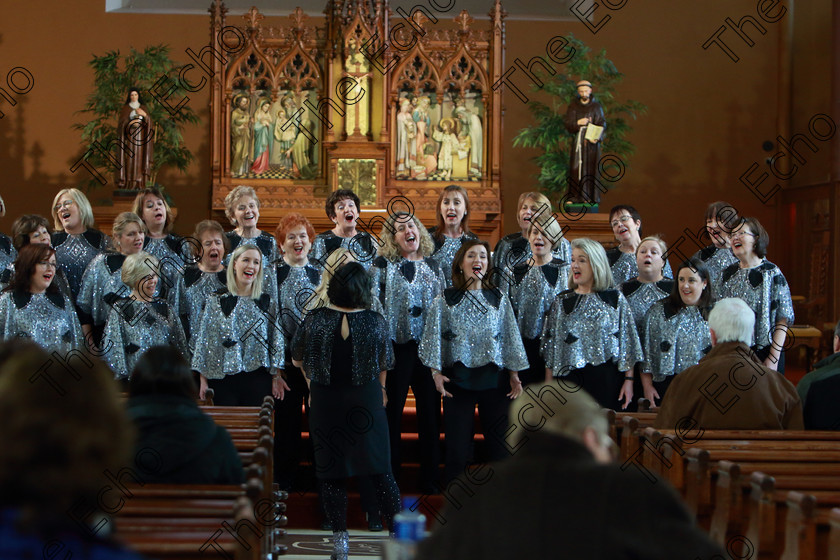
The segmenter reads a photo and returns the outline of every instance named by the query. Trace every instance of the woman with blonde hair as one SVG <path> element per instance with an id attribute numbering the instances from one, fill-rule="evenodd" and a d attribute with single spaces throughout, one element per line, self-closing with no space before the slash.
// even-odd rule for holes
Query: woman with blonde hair
<path id="1" fill-rule="evenodd" d="M 166 302 L 154 296 L 159 279 L 158 275 L 159 265 L 157 258 L 142 251 L 125 256 L 121 269 L 121 281 L 132 290 L 127 294 L 116 295 L 112 293 L 106 296 L 110 306 L 101 347 L 106 348 L 105 358 L 117 378 L 127 389 L 129 377 L 139 359 L 146 350 L 159 345 L 170 345 L 178 349 L 185 357 L 189 356 L 182 326 L 178 316 Z"/>
<path id="2" fill-rule="evenodd" d="M 492 260 L 494 269 L 508 272 L 521 262 L 526 262 L 531 256 L 531 248 L 528 238 L 528 234 L 531 224 L 535 219 L 545 229 L 550 223 L 555 236 L 551 239 L 553 246 L 552 252 L 555 257 L 561 259 L 567 263 L 571 262 L 571 250 L 570 245 L 552 212 L 551 202 L 544 194 L 533 191 L 520 194 L 518 201 L 517 221 L 520 231 L 508 235 L 499 240 L 493 252 Z"/>
<path id="3" fill-rule="evenodd" d="M 229 251 L 234 251 L 243 244 L 249 244 L 258 248 L 262 254 L 263 268 L 263 281 L 265 290 L 273 294 L 276 290 L 276 280 L 273 273 L 273 266 L 279 257 L 277 241 L 271 234 L 257 227 L 260 216 L 261 203 L 253 188 L 245 185 L 237 185 L 225 198 L 225 214 L 228 219 L 235 229 L 226 233 L 230 246 Z"/>
<path id="4" fill-rule="evenodd" d="M 276 294 L 263 291 L 263 255 L 255 245 L 243 244 L 233 251 L 227 270 L 226 287 L 212 295 L 204 309 L 194 341 L 194 349 L 191 368 L 200 373 L 200 395 L 202 399 L 208 386 L 215 390 L 215 403 L 222 406 L 260 406 L 265 396 L 272 395 L 280 399 L 281 389 L 288 390 L 281 376 L 285 349 L 284 339 L 276 322 L 278 315 Z"/>
<path id="5" fill-rule="evenodd" d="M 112 230 L 113 241 L 119 253 L 108 252 L 96 256 L 88 266 L 83 276 L 81 288 L 77 300 L 77 306 L 82 327 L 86 335 L 93 331 L 94 343 L 98 346 L 111 306 L 105 298 L 109 294 L 116 296 L 127 296 L 131 289 L 122 281 L 122 267 L 127 256 L 142 252 L 146 235 L 146 226 L 139 216 L 130 212 L 122 212 L 115 218 Z"/>
<path id="6" fill-rule="evenodd" d="M 413 215 L 406 213 L 388 215 L 381 233 L 382 244 L 369 272 L 373 279 L 373 290 L 382 305 L 395 355 L 394 368 L 388 373 L 386 387 L 388 402 L 386 407 L 390 434 L 392 471 L 397 478 L 401 468 L 402 418 L 409 387 L 411 387 L 416 400 L 420 449 L 420 488 L 423 493 L 433 493 L 438 484 L 440 398 L 431 377 L 431 372 L 419 359 L 418 350 L 425 325 L 427 313 L 435 299 L 445 288 L 445 279 L 438 265 L 430 259 L 434 246 L 430 236 L 420 221 Z"/>
<path id="7" fill-rule="evenodd" d="M 66 188 L 59 191 L 54 200 L 51 213 L 56 231 L 52 235 L 52 245 L 55 249 L 58 266 L 64 271 L 75 303 L 80 289 L 83 275 L 87 267 L 96 255 L 112 248 L 112 244 L 108 236 L 94 228 L 95 222 L 91 206 L 86 196 L 76 188 Z"/>
<path id="8" fill-rule="evenodd" d="M 626 409 L 632 401 L 635 364 L 644 360 L 641 345 L 636 329 L 631 308 L 619 290 L 615 289 L 605 250 L 601 244 L 588 238 L 580 238 L 572 241 L 572 262 L 570 267 L 569 290 L 558 295 L 552 304 L 545 322 L 541 345 L 546 365 L 546 382 L 558 377 L 581 386 L 604 407 L 618 409 L 619 403 L 623 401 L 622 409 Z"/>

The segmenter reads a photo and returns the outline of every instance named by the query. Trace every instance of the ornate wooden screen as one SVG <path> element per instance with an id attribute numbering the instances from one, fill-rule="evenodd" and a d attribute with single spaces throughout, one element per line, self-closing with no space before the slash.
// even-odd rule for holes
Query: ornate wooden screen
<path id="1" fill-rule="evenodd" d="M 465 10 L 447 22 L 439 11 L 415 5 L 412 15 L 399 8 L 394 16 L 385 0 L 331 0 L 317 21 L 298 8 L 285 20 L 268 22 L 254 7 L 238 21 L 229 20 L 223 2 L 211 7 L 211 33 L 217 52 L 229 51 L 230 55 L 213 59 L 217 77 L 211 95 L 211 123 L 212 207 L 221 218 L 226 194 L 239 183 L 254 186 L 262 202 L 262 226 L 269 230 L 287 211 L 298 210 L 311 219 L 319 230 L 332 226 L 324 214 L 324 200 L 336 188 L 352 188 L 361 198 L 363 220 L 384 212 L 393 197 L 406 196 L 425 225 L 435 224 L 435 204 L 441 189 L 448 184 L 462 185 L 470 194 L 472 228 L 483 237 L 496 237 L 500 223 L 501 90 L 492 88 L 503 72 L 504 13 L 498 0 L 492 7 L 489 24 L 477 25 Z M 228 39 L 244 43 L 232 49 Z"/>

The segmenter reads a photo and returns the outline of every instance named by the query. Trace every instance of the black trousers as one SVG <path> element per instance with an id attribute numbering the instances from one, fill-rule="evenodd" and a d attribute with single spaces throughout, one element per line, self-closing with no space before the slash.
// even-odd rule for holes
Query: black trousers
<path id="1" fill-rule="evenodd" d="M 530 384 L 544 382 L 545 378 L 545 362 L 540 353 L 540 338 L 530 339 L 523 337 L 523 344 L 526 352 L 526 356 L 529 364 L 529 368 L 518 373 L 523 386 Z"/>
<path id="2" fill-rule="evenodd" d="M 461 388 L 453 383 L 447 383 L 444 388 L 454 396 L 443 398 L 446 451 L 445 474 L 447 484 L 463 473 L 469 463 L 473 445 L 475 409 L 478 405 L 479 416 L 487 452 L 486 460 L 493 461 L 501 460 L 507 455 L 503 437 L 498 432 L 508 428 L 508 412 L 510 401 L 506 395 L 510 390 L 509 385 L 504 387 L 501 378 L 508 376 L 502 375 L 497 387 L 485 390 L 478 391 Z"/>
<path id="3" fill-rule="evenodd" d="M 621 411 L 621 404 L 618 399 L 623 382 L 624 373 L 620 371 L 614 362 L 611 360 L 605 363 L 595 366 L 588 364 L 582 368 L 574 369 L 563 379 L 570 384 L 577 384 L 598 402 L 602 407 Z"/>
<path id="4" fill-rule="evenodd" d="M 756 356 L 762 363 L 766 360 L 769 355 L 773 345 L 769 345 L 761 348 L 755 347 L 752 348 Z M 778 373 L 784 375 L 785 367 L 785 352 L 783 349 L 780 353 L 779 362 L 778 360 L 777 369 Z"/>
<path id="5" fill-rule="evenodd" d="M 401 469 L 401 450 L 402 418 L 409 387 L 413 390 L 416 400 L 420 458 L 420 488 L 423 492 L 436 488 L 439 482 L 440 444 L 440 395 L 436 390 L 430 369 L 422 364 L 418 357 L 418 344 L 415 340 L 406 343 L 393 345 L 395 357 L 394 369 L 389 371 L 386 380 L 388 402 L 386 408 L 390 437 L 392 472 L 397 479 Z"/>
<path id="6" fill-rule="evenodd" d="M 275 462 L 275 481 L 279 484 L 281 489 L 289 490 L 291 487 L 301 460 L 302 450 L 303 411 L 309 409 L 309 390 L 302 371 L 293 365 L 289 359 L 284 369 L 289 390 L 285 394 L 283 400 L 275 400 L 275 444 L 274 448 Z"/>
<path id="7" fill-rule="evenodd" d="M 215 391 L 214 402 L 217 406 L 261 406 L 265 397 L 272 394 L 272 377 L 267 368 L 262 367 L 250 372 L 242 372 L 226 376 L 222 379 L 208 379 L 208 386 Z"/>

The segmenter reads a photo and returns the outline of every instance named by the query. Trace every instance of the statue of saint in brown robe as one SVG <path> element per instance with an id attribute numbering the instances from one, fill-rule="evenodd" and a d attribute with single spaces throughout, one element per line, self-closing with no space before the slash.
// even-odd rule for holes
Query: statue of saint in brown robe
<path id="1" fill-rule="evenodd" d="M 132 88 L 121 111 L 117 131 L 118 137 L 122 144 L 118 150 L 119 164 L 116 174 L 118 189 L 140 190 L 146 187 L 150 182 L 152 169 L 154 136 L 154 127 L 147 108 L 141 102 L 139 89 Z"/>

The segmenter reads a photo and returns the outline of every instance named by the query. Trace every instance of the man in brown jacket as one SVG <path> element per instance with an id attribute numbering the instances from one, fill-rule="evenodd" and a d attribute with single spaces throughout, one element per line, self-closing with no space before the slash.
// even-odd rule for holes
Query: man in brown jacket
<path id="1" fill-rule="evenodd" d="M 713 348 L 699 363 L 676 375 L 665 396 L 654 427 L 672 429 L 681 418 L 692 418 L 702 429 L 803 429 L 802 405 L 794 385 L 777 372 L 762 365 L 749 347 L 752 341 L 755 317 L 753 311 L 739 298 L 727 298 L 719 301 L 709 315 L 709 326 Z"/>

